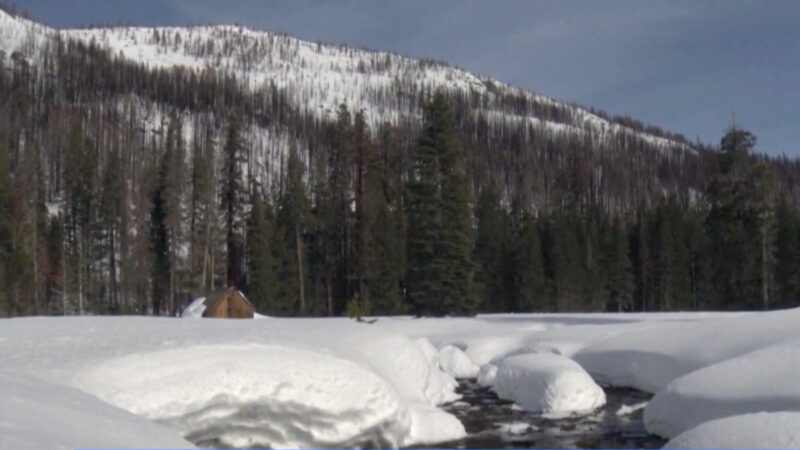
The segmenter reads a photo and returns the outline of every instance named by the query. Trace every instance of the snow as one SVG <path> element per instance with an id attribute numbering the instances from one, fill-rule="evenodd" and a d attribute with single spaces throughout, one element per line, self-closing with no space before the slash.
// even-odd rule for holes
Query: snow
<path id="1" fill-rule="evenodd" d="M 181 317 L 186 318 L 202 318 L 202 314 L 204 313 L 206 307 L 205 302 L 205 297 L 199 297 L 190 303 L 181 313 Z"/>
<path id="2" fill-rule="evenodd" d="M 800 385 L 796 376 L 800 371 L 800 340 L 758 350 L 708 366 L 672 381 L 666 388 L 655 395 L 645 412 L 645 423 L 649 431 L 667 437 L 671 437 L 705 422 L 729 416 L 760 412 L 791 411 L 800 412 Z"/>
<path id="3" fill-rule="evenodd" d="M 706 448 L 779 449 L 800 448 L 800 412 L 784 412 L 766 413 L 762 412 L 728 417 L 706 422 L 671 439 L 663 448 L 676 448 L 693 449 Z"/>
<path id="4" fill-rule="evenodd" d="M 630 415 L 635 412 L 643 409 L 647 406 L 648 402 L 642 402 L 631 405 L 623 405 L 614 413 L 618 416 L 625 416 Z"/>
<path id="5" fill-rule="evenodd" d="M 409 432 L 410 424 L 409 416 L 393 387 L 380 377 L 352 362 L 326 355 L 277 345 L 238 344 L 228 345 L 197 346 L 131 355 L 107 361 L 79 374 L 80 384 L 84 390 L 111 404 L 144 417 L 167 424 L 197 442 L 215 438 L 224 446 L 241 447 L 348 447 L 368 443 L 379 446 L 399 446 Z M 345 422 L 338 417 L 349 417 Z"/>
<path id="6" fill-rule="evenodd" d="M 536 429 L 536 427 L 532 425 L 525 422 L 512 422 L 508 423 L 498 423 L 497 431 L 501 433 L 513 435 L 519 435 L 524 434 L 532 430 Z"/>
<path id="7" fill-rule="evenodd" d="M 14 394 L 0 396 L 0 449 L 20 448 L 20 443 L 31 442 L 30 447 L 188 447 L 185 438 L 194 443 L 307 447 L 336 446 L 407 446 L 455 440 L 465 435 L 463 424 L 439 406 L 457 400 L 455 376 L 470 376 L 526 409 L 554 415 L 597 408 L 605 397 L 597 383 L 643 388 L 657 394 L 649 403 L 616 410 L 623 417 L 643 408 L 649 430 L 694 446 L 730 446 L 727 435 L 764 426 L 777 436 L 761 439 L 755 431 L 748 447 L 764 441 L 779 446 L 791 444 L 794 414 L 800 414 L 800 389 L 791 377 L 800 371 L 800 317 L 799 309 L 764 313 L 506 314 L 462 318 L 420 319 L 389 316 L 369 325 L 343 319 L 188 320 L 171 318 L 117 317 L 87 317 L 3 319 L 0 328 L 0 381 Z"/>
<path id="8" fill-rule="evenodd" d="M 497 371 L 497 367 L 495 364 L 487 363 L 480 367 L 480 369 L 478 373 L 476 382 L 480 385 L 485 387 L 492 386 L 495 382 Z"/>
<path id="9" fill-rule="evenodd" d="M 556 414 L 578 412 L 589 412 L 605 404 L 605 393 L 579 365 L 568 358 L 552 354 L 523 354 L 504 359 L 499 363 L 493 389 L 500 398 L 514 401 L 525 410 L 550 414 Z"/>
<path id="10" fill-rule="evenodd" d="M 475 378 L 480 368 L 467 357 L 462 350 L 455 346 L 451 345 L 447 345 L 439 350 L 440 366 L 445 372 L 455 378 Z"/>
<path id="11" fill-rule="evenodd" d="M 4 387 L 0 399 L 0 448 L 20 450 L 91 448 L 117 448 L 123 445 L 132 448 L 189 448 L 193 446 L 170 429 L 112 406 L 86 393 L 61 385 L 52 383 L 27 374 L 0 373 L 0 383 Z"/>
<path id="12" fill-rule="evenodd" d="M 9 429 L 0 448 L 16 448 L 12 443 L 27 438 L 21 420 L 30 430 L 38 425 L 33 415 L 7 418 L 20 402 L 33 404 L 45 397 L 55 410 L 75 408 L 77 414 L 104 419 L 103 429 L 132 429 L 131 434 L 120 433 L 115 442 L 102 440 L 106 434 L 91 432 L 92 428 L 70 427 L 70 415 L 57 415 L 48 428 L 58 429 L 63 434 L 40 432 L 36 447 L 45 448 L 68 442 L 70 447 L 118 447 L 123 444 L 144 447 L 189 447 L 182 438 L 197 442 L 218 442 L 233 446 L 313 447 L 368 446 L 404 446 L 457 439 L 465 435 L 464 427 L 455 417 L 436 407 L 440 403 L 457 399 L 454 380 L 428 361 L 420 347 L 408 337 L 347 320 L 301 319 L 276 319 L 249 321 L 212 321 L 166 318 L 112 317 L 4 319 L 0 332 L 0 356 L 4 362 L 0 376 L 27 380 L 38 375 L 36 385 L 53 386 L 53 394 L 38 396 L 25 386 L 11 385 L 15 396 L 0 396 L 1 426 Z M 76 396 L 85 399 L 86 406 L 72 399 Z M 139 439 L 128 438 L 141 432 Z"/>

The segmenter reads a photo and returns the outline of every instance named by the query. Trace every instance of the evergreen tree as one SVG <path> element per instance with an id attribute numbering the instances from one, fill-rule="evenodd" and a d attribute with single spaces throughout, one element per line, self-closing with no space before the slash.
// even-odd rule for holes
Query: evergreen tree
<path id="1" fill-rule="evenodd" d="M 224 215 L 225 226 L 227 265 L 227 282 L 229 286 L 241 287 L 244 280 L 244 270 L 243 207 L 244 201 L 243 194 L 241 165 L 244 161 L 244 144 L 241 137 L 239 119 L 233 115 L 229 120 L 223 150 L 224 159 L 222 170 L 221 200 L 220 205 Z"/>
<path id="2" fill-rule="evenodd" d="M 707 192 L 711 206 L 706 223 L 709 237 L 713 271 L 713 283 L 717 290 L 717 297 L 727 303 L 719 306 L 726 308 L 769 308 L 769 275 L 772 262 L 771 247 L 771 205 L 768 197 L 769 189 L 769 175 L 763 165 L 756 162 L 751 154 L 757 138 L 750 133 L 733 126 L 721 140 L 721 152 L 718 157 L 718 167 L 711 180 Z"/>
<path id="3" fill-rule="evenodd" d="M 248 298 L 258 311 L 264 312 L 268 311 L 272 312 L 274 307 L 273 302 L 278 293 L 277 264 L 273 256 L 271 239 L 275 232 L 271 207 L 259 192 L 251 194 L 251 208 L 248 222 L 247 241 L 247 292 Z"/>
<path id="4" fill-rule="evenodd" d="M 511 266 L 507 263 L 510 226 L 507 213 L 501 204 L 500 198 L 493 183 L 489 183 L 479 194 L 477 206 L 475 212 L 477 227 L 475 242 L 474 255 L 476 266 L 475 280 L 480 306 L 483 310 L 492 311 L 516 311 L 516 301 L 509 292 L 510 274 Z"/>
<path id="5" fill-rule="evenodd" d="M 510 297 L 515 303 L 513 310 L 523 312 L 548 310 L 546 290 L 547 286 L 545 277 L 539 232 L 536 219 L 529 211 L 521 211 L 521 206 L 517 200 L 512 210 L 513 242 L 506 253 L 510 256 L 506 258 L 507 270 L 513 277 L 510 289 Z"/>
<path id="6" fill-rule="evenodd" d="M 159 315 L 168 308 L 170 282 L 171 276 L 170 245 L 169 230 L 167 225 L 168 209 L 166 194 L 166 182 L 169 158 L 165 154 L 159 167 L 151 194 L 150 221 L 150 251 L 152 255 L 152 264 L 151 268 L 152 280 L 152 315 Z"/>
<path id="7" fill-rule="evenodd" d="M 607 233 L 607 242 L 606 257 L 604 262 L 606 295 L 608 299 L 608 309 L 619 311 L 630 311 L 634 308 L 633 297 L 635 286 L 632 265 L 629 256 L 629 247 L 625 227 L 619 220 L 614 220 Z"/>
<path id="8" fill-rule="evenodd" d="M 790 209 L 787 202 L 784 198 L 776 207 L 776 267 L 775 271 L 776 293 L 776 299 L 777 304 L 784 307 L 797 305 L 800 301 L 800 222 L 796 213 Z"/>
<path id="9" fill-rule="evenodd" d="M 275 234 L 280 236 L 274 246 L 279 256 L 279 278 L 287 289 L 277 295 L 276 302 L 284 308 L 286 313 L 306 314 L 306 302 L 305 295 L 308 271 L 304 237 L 309 215 L 309 203 L 304 180 L 304 165 L 297 152 L 295 144 L 291 144 L 287 161 L 284 179 L 279 201 L 278 214 L 278 229 Z"/>
<path id="10" fill-rule="evenodd" d="M 463 166 L 463 157 L 450 107 L 443 93 L 439 90 L 425 107 L 423 131 L 413 151 L 407 191 L 408 238 L 407 243 L 407 296 L 417 314 L 442 315 L 448 313 L 470 313 L 475 307 L 472 295 L 472 272 L 469 191 Z"/>
<path id="11" fill-rule="evenodd" d="M 16 307 L 11 288 L 16 275 L 14 262 L 16 247 L 16 229 L 13 217 L 14 191 L 9 166 L 6 146 L 0 141 L 0 314 L 7 316 L 15 312 Z"/>

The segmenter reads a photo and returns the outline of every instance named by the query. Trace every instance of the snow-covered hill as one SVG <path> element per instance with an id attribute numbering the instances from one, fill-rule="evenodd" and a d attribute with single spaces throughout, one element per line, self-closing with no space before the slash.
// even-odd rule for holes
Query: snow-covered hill
<path id="1" fill-rule="evenodd" d="M 58 36 L 65 40 L 72 38 L 99 45 L 114 54 L 153 67 L 181 67 L 200 73 L 209 69 L 232 74 L 250 90 L 277 88 L 287 93 L 289 103 L 298 110 L 322 118 L 332 118 L 340 104 L 346 103 L 351 111 L 364 110 L 371 125 L 385 122 L 396 123 L 403 119 L 418 119 L 421 115 L 418 99 L 420 94 L 442 87 L 469 100 L 475 115 L 491 123 L 502 122 L 508 123 L 523 122 L 558 133 L 572 133 L 601 141 L 607 137 L 625 135 L 638 137 L 663 150 L 690 150 L 683 143 L 635 130 L 610 121 L 584 109 L 563 103 L 527 90 L 516 88 L 494 79 L 429 60 L 411 58 L 388 52 L 310 42 L 283 34 L 228 25 L 192 27 L 118 27 L 66 30 L 55 30 L 0 11 L 0 48 L 9 56 L 17 50 L 35 62 L 37 51 L 45 42 Z"/>

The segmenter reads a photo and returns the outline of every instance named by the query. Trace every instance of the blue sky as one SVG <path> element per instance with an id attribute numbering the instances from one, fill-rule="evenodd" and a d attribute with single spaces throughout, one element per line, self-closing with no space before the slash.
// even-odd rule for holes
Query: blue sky
<path id="1" fill-rule="evenodd" d="M 759 151 L 800 157 L 800 1 L 686 0 L 665 1 L 599 0 L 570 1 L 502 0 L 413 0 L 270 1 L 266 0 L 17 0 L 16 5 L 31 12 L 34 17 L 56 27 L 122 22 L 145 25 L 231 23 L 284 32 L 304 38 L 395 51 L 412 56 L 434 58 L 563 100 L 599 108 L 614 114 L 624 114 L 704 142 L 716 143 L 733 120 L 759 137 Z"/>

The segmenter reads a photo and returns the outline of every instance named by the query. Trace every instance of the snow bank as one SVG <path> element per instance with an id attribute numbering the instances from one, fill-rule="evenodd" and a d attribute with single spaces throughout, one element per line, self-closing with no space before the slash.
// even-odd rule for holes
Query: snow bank
<path id="1" fill-rule="evenodd" d="M 271 319 L 255 321 L 212 321 L 166 318 L 110 317 L 36 318 L 4 320 L 0 329 L 0 375 L 12 373 L 22 378 L 36 375 L 61 389 L 48 398 L 55 409 L 76 409 L 76 414 L 93 406 L 73 403 L 69 393 L 75 392 L 118 414 L 122 423 L 108 422 L 107 429 L 145 424 L 161 431 L 145 434 L 153 439 L 128 440 L 123 432 L 113 441 L 93 440 L 90 429 L 60 427 L 70 440 L 41 430 L 37 447 L 54 448 L 63 441 L 77 443 L 69 448 L 94 446 L 101 447 L 188 447 L 182 436 L 196 443 L 245 447 L 270 445 L 276 447 L 407 446 L 459 439 L 466 434 L 463 425 L 452 415 L 435 406 L 458 398 L 455 380 L 428 359 L 419 344 L 408 337 L 344 319 Z M 16 422 L 3 419 L 0 428 L 9 443 L 25 439 L 25 433 L 2 427 Z M 27 389 L 11 386 L 24 403 L 31 395 Z M 3 444 L 0 449 L 16 448 Z"/>
<path id="2" fill-rule="evenodd" d="M 653 398 L 643 414 L 648 431 L 667 437 L 671 437 L 705 422 L 725 417 L 764 411 L 800 411 L 800 386 L 797 376 L 800 371 L 800 341 L 765 348 L 703 368 L 675 380 Z"/>
<path id="3" fill-rule="evenodd" d="M 468 358 L 461 349 L 452 345 L 447 345 L 439 350 L 440 366 L 445 372 L 455 378 L 475 378 L 480 368 Z"/>
<path id="4" fill-rule="evenodd" d="M 35 450 L 54 448 L 118 448 L 123 445 L 130 448 L 192 448 L 191 444 L 179 436 L 175 431 L 114 407 L 90 395 L 71 388 L 51 383 L 27 374 L 0 374 L 0 383 L 3 387 L 0 397 L 0 449 Z"/>
<path id="5" fill-rule="evenodd" d="M 204 313 L 206 307 L 205 302 L 205 297 L 199 297 L 190 303 L 181 313 L 181 317 L 186 318 L 202 318 L 202 314 Z"/>
<path id="6" fill-rule="evenodd" d="M 664 388 L 673 380 L 693 371 L 724 360 L 772 345 L 800 339 L 800 309 L 778 311 L 732 314 L 696 315 L 702 320 L 666 322 L 644 322 L 589 345 L 576 353 L 573 358 L 601 383 L 635 388 L 654 393 Z"/>
<path id="7" fill-rule="evenodd" d="M 675 437 L 666 444 L 663 448 L 680 448 L 691 449 L 706 448 L 779 449 L 800 448 L 800 412 L 778 412 L 776 413 L 758 413 L 735 416 L 715 420 L 704 423 Z"/>
<path id="8" fill-rule="evenodd" d="M 351 362 L 317 353 L 274 345 L 251 344 L 199 346 L 132 355 L 104 362 L 79 375 L 83 389 L 114 405 L 142 416 L 168 424 L 196 443 L 216 439 L 224 446 L 290 448 L 323 446 L 328 447 L 345 447 L 369 445 L 379 447 L 400 445 L 409 433 L 410 423 L 407 413 L 393 388 L 383 379 Z"/>
<path id="9" fill-rule="evenodd" d="M 578 364 L 568 358 L 553 354 L 524 354 L 507 358 L 499 362 L 493 388 L 500 398 L 511 400 L 526 410 L 551 414 L 590 411 L 605 404 L 606 399 L 604 392 Z"/>

